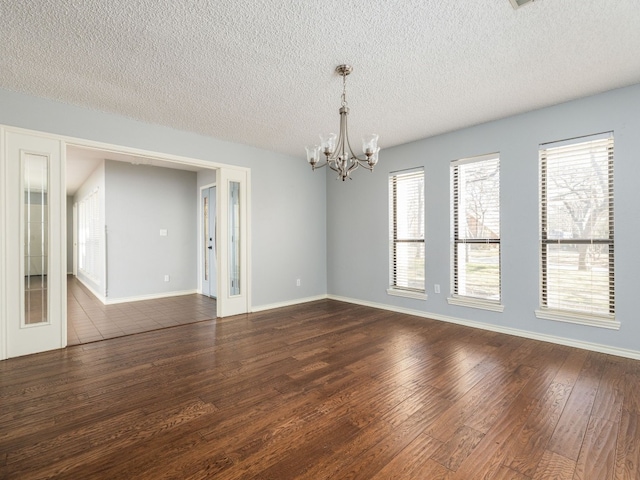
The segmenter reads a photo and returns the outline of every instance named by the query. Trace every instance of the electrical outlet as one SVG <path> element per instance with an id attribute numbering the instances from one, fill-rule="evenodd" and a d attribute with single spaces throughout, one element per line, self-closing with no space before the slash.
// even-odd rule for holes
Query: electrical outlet
<path id="1" fill-rule="evenodd" d="M 297 287 L 301 286 L 301 279 L 297 279 L 296 282 L 296 286 L 299 286 Z"/>
<path id="2" fill-rule="evenodd" d="M 170 280 L 170 276 L 168 275 L 164 275 L 164 282 L 169 282 Z"/>
<path id="3" fill-rule="evenodd" d="M 437 294 L 441 293 L 440 292 L 440 285 L 438 284 L 434 284 L 434 292 Z"/>

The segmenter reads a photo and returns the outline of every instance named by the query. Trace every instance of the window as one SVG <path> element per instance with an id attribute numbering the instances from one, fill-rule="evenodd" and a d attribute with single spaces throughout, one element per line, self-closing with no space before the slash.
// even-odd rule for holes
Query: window
<path id="1" fill-rule="evenodd" d="M 541 145 L 539 153 L 540 159 L 540 212 L 541 286 L 540 297 L 541 309 L 536 312 L 539 317 L 616 328 L 614 302 L 614 239 L 613 216 L 613 167 L 614 151 L 613 134 L 599 135 Z"/>
<path id="2" fill-rule="evenodd" d="M 458 160 L 451 163 L 451 204 L 452 252 L 451 297 L 447 300 L 453 304 L 459 304 L 498 311 L 502 311 L 501 298 L 500 271 L 500 186 L 499 154 L 491 154 L 482 156 Z"/>
<path id="3" fill-rule="evenodd" d="M 425 291 L 425 279 L 424 200 L 424 174 L 423 169 L 412 170 L 392 173 L 389 178 L 390 237 L 390 288 L 387 293 L 417 298 L 426 298 Z"/>

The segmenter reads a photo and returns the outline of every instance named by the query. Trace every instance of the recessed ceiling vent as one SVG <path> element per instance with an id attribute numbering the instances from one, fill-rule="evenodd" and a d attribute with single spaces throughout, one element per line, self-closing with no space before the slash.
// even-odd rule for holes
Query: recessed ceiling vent
<path id="1" fill-rule="evenodd" d="M 516 9 L 528 3 L 531 3 L 535 0 L 510 0 L 510 2 L 512 5 L 514 9 Z"/>

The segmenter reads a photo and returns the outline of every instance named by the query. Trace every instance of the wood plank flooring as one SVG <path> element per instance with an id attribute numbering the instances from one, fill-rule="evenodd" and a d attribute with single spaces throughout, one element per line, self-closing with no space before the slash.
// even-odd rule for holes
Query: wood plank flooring
<path id="1" fill-rule="evenodd" d="M 640 362 L 631 360 L 327 300 L 264 312 L 174 327 L 0 362 L 0 478 L 21 480 L 49 478 L 80 479 L 426 479 L 507 479 L 640 480 Z"/>

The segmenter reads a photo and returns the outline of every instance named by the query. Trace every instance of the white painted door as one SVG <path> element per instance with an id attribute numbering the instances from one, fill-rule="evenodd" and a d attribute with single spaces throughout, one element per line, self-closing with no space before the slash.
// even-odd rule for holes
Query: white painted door
<path id="1" fill-rule="evenodd" d="M 14 357 L 59 348 L 66 346 L 66 248 L 64 223 L 65 209 L 63 151 L 61 141 L 19 132 L 4 131 L 5 150 L 1 160 L 4 172 L 3 181 L 4 185 L 5 259 L 4 283 L 6 294 L 3 321 L 6 325 L 6 357 Z"/>
<path id="2" fill-rule="evenodd" d="M 249 250 L 249 231 L 248 227 L 250 178 L 247 170 L 239 170 L 223 168 L 219 170 L 219 179 L 217 183 L 218 216 L 217 243 L 219 247 L 218 284 L 218 316 L 224 317 L 248 312 L 250 307 Z"/>
<path id="3" fill-rule="evenodd" d="M 202 253 L 202 293 L 210 297 L 217 298 L 217 264 L 216 225 L 216 187 L 203 188 L 201 198 L 203 234 L 202 239 L 203 250 Z"/>

